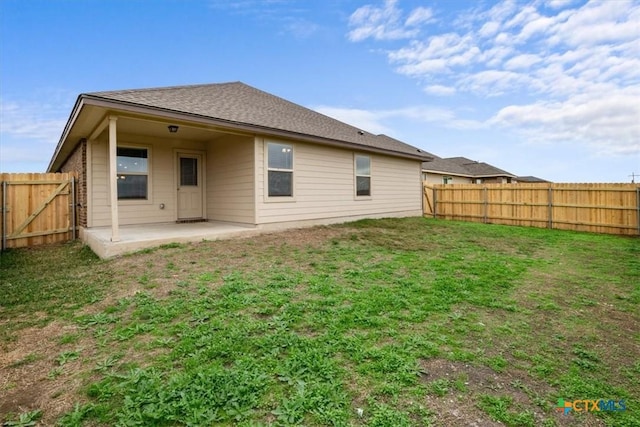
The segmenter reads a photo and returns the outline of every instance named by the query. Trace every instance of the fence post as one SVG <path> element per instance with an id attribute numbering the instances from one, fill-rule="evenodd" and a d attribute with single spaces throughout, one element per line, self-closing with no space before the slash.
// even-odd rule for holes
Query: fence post
<path id="1" fill-rule="evenodd" d="M 551 186 L 551 184 L 548 189 L 548 228 L 551 229 L 553 228 L 553 190 Z"/>
<path id="2" fill-rule="evenodd" d="M 433 189 L 433 217 L 436 218 L 437 218 L 437 190 L 434 184 Z"/>
<path id="3" fill-rule="evenodd" d="M 637 215 L 637 227 L 638 235 L 640 235 L 640 187 L 637 187 L 636 189 L 636 193 L 637 211 L 636 209 Z"/>
<path id="4" fill-rule="evenodd" d="M 72 237 L 71 241 L 76 239 L 76 195 L 75 182 L 75 178 L 73 175 L 71 178 L 71 192 L 72 194 L 71 199 L 72 207 L 71 205 L 72 221 Z"/>
<path id="5" fill-rule="evenodd" d="M 487 187 L 485 186 L 483 187 L 484 205 L 484 212 L 483 223 L 485 223 L 486 225 L 488 218 L 488 194 Z"/>
<path id="6" fill-rule="evenodd" d="M 7 245 L 6 240 L 7 230 L 6 232 L 7 224 L 7 218 L 6 220 L 7 214 L 7 181 L 2 181 L 2 207 L 1 205 L 2 213 L 2 233 L 1 240 L 2 242 L 0 250 L 4 251 Z"/>

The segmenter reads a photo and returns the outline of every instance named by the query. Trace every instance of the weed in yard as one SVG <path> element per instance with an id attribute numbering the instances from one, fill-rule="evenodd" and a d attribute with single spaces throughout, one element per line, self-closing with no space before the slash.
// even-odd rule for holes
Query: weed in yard
<path id="1" fill-rule="evenodd" d="M 64 370 L 60 367 L 55 367 L 57 368 L 54 368 L 48 372 L 47 377 L 52 380 L 55 379 L 61 375 L 62 375 L 63 371 Z"/>
<path id="2" fill-rule="evenodd" d="M 60 365 L 58 366 L 63 366 L 69 362 L 78 359 L 80 354 L 81 350 L 76 350 L 74 351 L 65 351 L 59 354 L 60 355 L 56 358 L 56 362 Z"/>
<path id="3" fill-rule="evenodd" d="M 23 358 L 9 365 L 9 368 L 15 368 L 30 364 L 35 362 L 41 359 L 42 356 L 39 355 L 34 353 L 29 354 Z"/>
<path id="4" fill-rule="evenodd" d="M 528 411 L 523 411 L 519 412 L 512 410 L 513 404 L 512 398 L 505 396 L 496 396 L 484 394 L 479 396 L 478 407 L 487 413 L 493 420 L 501 422 L 509 426 L 518 426 L 535 427 L 535 419 L 532 412 Z"/>
<path id="5" fill-rule="evenodd" d="M 16 418 L 10 418 L 6 420 L 3 424 L 3 426 L 12 427 L 23 427 L 36 426 L 38 421 L 42 416 L 42 410 L 36 410 L 34 411 L 26 412 L 22 413 Z"/>
<path id="6" fill-rule="evenodd" d="M 67 333 L 58 338 L 57 342 L 61 345 L 70 344 L 75 343 L 80 339 L 81 335 L 76 333 Z"/>

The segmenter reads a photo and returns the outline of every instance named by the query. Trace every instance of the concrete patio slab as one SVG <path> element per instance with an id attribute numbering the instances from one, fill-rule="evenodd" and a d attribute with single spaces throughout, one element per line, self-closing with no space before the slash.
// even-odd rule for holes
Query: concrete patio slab
<path id="1" fill-rule="evenodd" d="M 199 222 L 195 223 L 167 223 L 120 226 L 120 240 L 116 242 L 111 242 L 111 227 L 100 227 L 81 229 L 80 237 L 100 258 L 108 258 L 170 243 L 177 243 L 196 242 L 206 240 L 217 240 L 256 235 L 263 231 L 256 228 L 220 222 Z"/>

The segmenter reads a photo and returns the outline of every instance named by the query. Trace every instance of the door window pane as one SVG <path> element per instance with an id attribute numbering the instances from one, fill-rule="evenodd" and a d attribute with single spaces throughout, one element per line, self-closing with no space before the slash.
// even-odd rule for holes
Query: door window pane
<path id="1" fill-rule="evenodd" d="M 180 157 L 180 186 L 198 186 L 198 163 L 196 158 L 188 158 Z"/>

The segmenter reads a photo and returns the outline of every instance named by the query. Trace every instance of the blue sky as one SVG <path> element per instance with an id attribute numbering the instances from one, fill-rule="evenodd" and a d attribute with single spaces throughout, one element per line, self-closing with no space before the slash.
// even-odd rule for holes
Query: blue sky
<path id="1" fill-rule="evenodd" d="M 533 0 L 529 1 L 381 0 L 191 0 L 0 0 L 0 172 L 44 172 L 79 93 L 107 90 L 240 81 L 372 132 L 386 134 L 443 157 L 462 156 L 494 165 L 517 175 L 533 175 L 559 182 L 630 182 L 632 173 L 640 174 L 640 0 Z"/>

